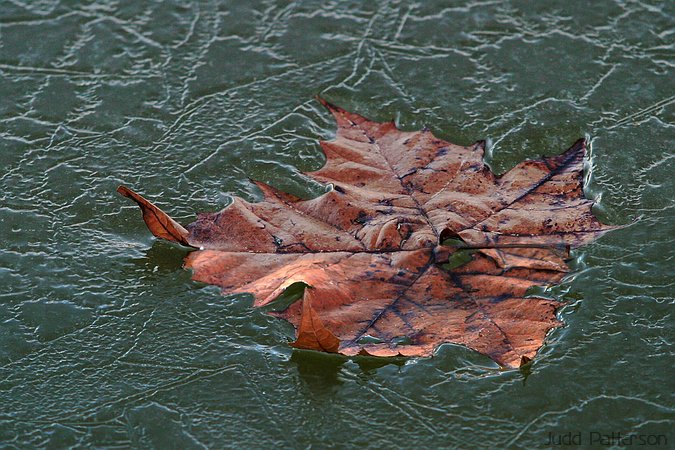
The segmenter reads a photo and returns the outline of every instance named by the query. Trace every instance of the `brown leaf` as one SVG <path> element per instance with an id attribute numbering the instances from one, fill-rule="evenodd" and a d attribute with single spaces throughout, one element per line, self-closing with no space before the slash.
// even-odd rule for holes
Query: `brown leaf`
<path id="1" fill-rule="evenodd" d="M 190 246 L 188 240 L 189 232 L 160 209 L 150 202 L 141 196 L 125 186 L 119 186 L 117 192 L 124 196 L 129 198 L 138 204 L 142 211 L 143 218 L 150 231 L 156 236 L 160 238 Z"/>
<path id="2" fill-rule="evenodd" d="M 326 328 L 320 318 L 311 305 L 314 297 L 311 287 L 302 300 L 302 311 L 300 323 L 297 326 L 297 338 L 295 342 L 291 344 L 294 347 L 304 349 L 317 350 L 332 353 L 338 352 L 339 348 L 340 340 Z"/>
<path id="3" fill-rule="evenodd" d="M 461 344 L 487 355 L 503 366 L 514 367 L 531 361 L 550 329 L 560 325 L 555 313 L 560 302 L 527 296 L 528 288 L 558 283 L 568 270 L 565 260 L 570 247 L 582 246 L 612 228 L 601 224 L 591 212 L 592 202 L 583 196 L 584 140 L 580 140 L 560 156 L 524 161 L 502 176 L 495 176 L 483 162 L 484 142 L 463 147 L 438 139 L 428 131 L 406 132 L 398 130 L 393 123 L 377 123 L 320 100 L 333 114 L 338 125 L 336 140 L 321 143 L 327 159 L 325 167 L 308 175 L 333 187 L 319 198 L 303 200 L 256 181 L 265 199 L 253 204 L 238 198 L 219 213 L 202 213 L 186 230 L 149 202 L 124 186 L 118 190 L 141 205 L 146 223 L 155 236 L 201 249 L 188 255 L 184 266 L 191 269 L 195 280 L 221 286 L 225 293 L 249 292 L 255 296 L 254 306 L 268 305 L 291 285 L 300 282 L 307 285 L 302 299 L 275 315 L 294 323 L 298 332 L 295 347 L 353 355 L 396 356 L 430 356 L 441 343 Z M 450 237 L 455 246 L 441 245 Z M 458 257 L 463 264 L 452 263 Z"/>

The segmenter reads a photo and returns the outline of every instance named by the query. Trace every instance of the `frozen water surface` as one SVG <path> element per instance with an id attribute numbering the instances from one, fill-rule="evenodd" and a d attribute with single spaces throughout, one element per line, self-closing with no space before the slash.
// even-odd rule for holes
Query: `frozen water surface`
<path id="1" fill-rule="evenodd" d="M 300 2 L 277 1 L 185 2 L 10 0 L 0 5 L 0 447 L 197 448 L 342 448 L 350 446 L 378 448 L 545 448 L 550 433 L 582 432 L 664 434 L 673 446 L 673 294 L 675 247 L 673 138 L 675 94 L 673 33 L 675 2 L 660 1 Z M 222 297 L 217 289 L 192 282 L 180 264 L 186 250 L 152 239 L 134 206 L 113 192 L 120 182 L 133 186 L 185 223 L 198 211 L 219 210 L 233 193 L 250 200 L 260 197 L 249 176 L 302 196 L 318 195 L 325 189 L 299 173 L 323 165 L 317 139 L 332 136 L 334 122 L 312 97 L 318 93 L 344 107 L 379 120 L 395 118 L 404 129 L 431 128 L 437 135 L 461 144 L 490 139 L 490 165 L 500 173 L 525 158 L 561 152 L 584 134 L 592 140 L 592 174 L 587 194 L 599 200 L 597 212 L 608 223 L 639 222 L 574 253 L 575 274 L 545 294 L 569 303 L 561 313 L 568 326 L 553 331 L 529 372 L 501 371 L 486 357 L 457 346 L 443 346 L 435 358 L 391 364 L 291 351 L 291 326 L 251 309 L 248 297 Z"/>

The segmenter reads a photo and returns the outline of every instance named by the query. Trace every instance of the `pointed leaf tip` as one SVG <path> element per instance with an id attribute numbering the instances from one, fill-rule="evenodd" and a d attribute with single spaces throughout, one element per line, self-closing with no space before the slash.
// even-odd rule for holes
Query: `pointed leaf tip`
<path id="1" fill-rule="evenodd" d="M 170 241 L 179 243 L 187 246 L 191 246 L 188 241 L 189 232 L 181 225 L 152 203 L 126 186 L 121 185 L 117 188 L 117 192 L 123 196 L 131 199 L 141 208 L 144 220 L 148 228 L 154 236 Z"/>
<path id="2" fill-rule="evenodd" d="M 344 112 L 346 111 L 337 106 L 318 95 L 315 96 L 315 97 L 317 101 L 318 101 L 333 114 L 340 112 Z"/>
<path id="3" fill-rule="evenodd" d="M 340 340 L 331 332 L 325 327 L 319 316 L 311 305 L 313 296 L 310 290 L 313 288 L 306 288 L 303 300 L 301 318 L 297 330 L 297 340 L 291 344 L 294 348 L 315 350 L 332 353 L 337 353 L 340 345 Z"/>
<path id="4" fill-rule="evenodd" d="M 586 138 L 580 138 L 564 153 L 579 153 L 585 156 L 587 152 L 587 148 L 588 142 Z"/>

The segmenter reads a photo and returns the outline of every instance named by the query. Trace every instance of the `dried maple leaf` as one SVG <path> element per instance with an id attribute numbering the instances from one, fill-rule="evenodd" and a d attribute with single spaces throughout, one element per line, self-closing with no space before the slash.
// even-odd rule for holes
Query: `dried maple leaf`
<path id="1" fill-rule="evenodd" d="M 122 185 L 117 191 L 135 201 L 142 208 L 144 220 L 155 236 L 200 249 L 189 254 L 184 266 L 193 270 L 193 279 L 222 287 L 225 293 L 253 293 L 255 307 L 269 304 L 295 282 L 306 284 L 302 299 L 275 315 L 291 322 L 298 329 L 294 347 L 352 355 L 397 356 L 429 356 L 442 343 L 461 344 L 481 352 L 505 367 L 515 367 L 532 359 L 550 329 L 560 325 L 555 313 L 561 302 L 526 296 L 529 287 L 556 284 L 568 270 L 563 249 L 582 245 L 612 228 L 601 224 L 591 212 L 592 202 L 583 196 L 584 139 L 578 141 L 562 155 L 523 162 L 501 176 L 495 176 L 483 161 L 484 141 L 464 148 L 439 139 L 428 131 L 402 132 L 392 123 L 377 123 L 320 100 L 333 114 L 339 126 L 335 140 L 321 143 L 328 162 L 310 177 L 333 188 L 316 199 L 303 200 L 256 181 L 265 199 L 253 204 L 238 198 L 221 212 L 200 214 L 195 222 L 184 228 L 148 201 Z M 441 245 L 450 238 L 455 246 Z M 458 254 L 465 264 L 456 264 Z"/>

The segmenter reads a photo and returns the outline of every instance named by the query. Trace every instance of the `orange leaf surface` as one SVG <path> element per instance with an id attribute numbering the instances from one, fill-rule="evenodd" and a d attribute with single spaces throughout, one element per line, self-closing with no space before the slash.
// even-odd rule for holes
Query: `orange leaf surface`
<path id="1" fill-rule="evenodd" d="M 220 213 L 200 213 L 197 220 L 184 228 L 152 204 L 125 186 L 117 190 L 140 205 L 145 222 L 154 236 L 201 249 L 188 254 L 184 265 L 193 271 L 193 279 L 222 287 L 224 293 L 252 293 L 257 307 L 269 304 L 295 282 L 307 285 L 302 298 L 283 311 L 272 314 L 292 322 L 298 332 L 294 347 L 352 355 L 397 356 L 429 356 L 443 343 L 461 344 L 486 355 L 504 367 L 517 367 L 533 358 L 550 329 L 560 325 L 555 312 L 562 303 L 526 295 L 529 288 L 557 283 L 569 270 L 564 260 L 570 247 L 581 246 L 613 228 L 600 223 L 591 212 L 592 202 L 583 196 L 584 139 L 578 141 L 562 155 L 523 162 L 501 176 L 495 176 L 483 162 L 484 142 L 462 147 L 437 138 L 429 131 L 403 132 L 392 123 L 378 123 L 320 100 L 336 118 L 338 129 L 335 140 L 321 143 L 327 159 L 326 166 L 308 175 L 333 188 L 316 199 L 303 200 L 256 181 L 264 196 L 263 202 L 251 203 L 238 198 Z M 449 237 L 455 245 L 442 245 Z M 461 255 L 464 264 L 452 262 Z"/>

